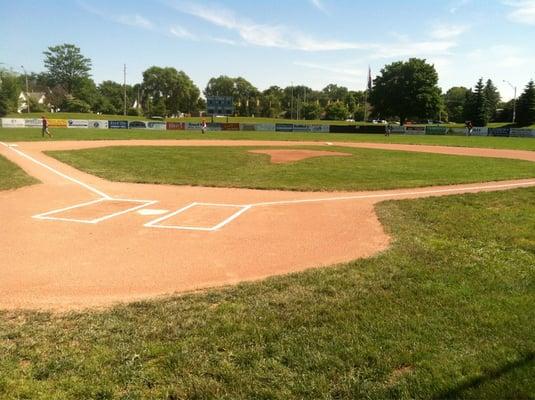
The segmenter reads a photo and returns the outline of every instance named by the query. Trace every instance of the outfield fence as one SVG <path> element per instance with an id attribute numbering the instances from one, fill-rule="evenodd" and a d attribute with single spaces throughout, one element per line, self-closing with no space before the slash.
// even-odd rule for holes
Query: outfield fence
<path id="1" fill-rule="evenodd" d="M 371 134 L 387 134 L 387 125 L 331 125 L 280 123 L 207 123 L 207 131 L 244 131 L 298 133 L 330 133 Z M 50 128 L 105 129 L 132 129 L 155 130 L 184 131 L 199 131 L 203 128 L 200 122 L 129 121 L 125 120 L 89 120 L 67 119 L 48 119 Z M 469 134 L 467 128 L 450 128 L 439 125 L 416 126 L 408 125 L 404 126 L 391 126 L 391 134 L 422 135 L 460 135 L 506 137 L 535 137 L 535 129 L 502 127 L 498 128 L 474 127 Z M 20 118 L 0 118 L 0 126 L 6 128 L 36 128 L 41 127 L 42 121 L 37 118 L 28 119 Z"/>

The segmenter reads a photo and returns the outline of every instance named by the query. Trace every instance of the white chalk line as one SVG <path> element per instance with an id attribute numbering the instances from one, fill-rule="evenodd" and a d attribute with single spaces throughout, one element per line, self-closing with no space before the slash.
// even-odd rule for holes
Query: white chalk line
<path id="1" fill-rule="evenodd" d="M 18 154 L 23 157 L 60 176 L 72 182 L 81 186 L 94 193 L 95 193 L 104 198 L 112 198 L 109 195 L 87 184 L 69 176 L 38 160 L 26 154 L 22 151 L 15 148 L 10 145 L 3 142 L 0 142 L 2 144 Z"/>
<path id="2" fill-rule="evenodd" d="M 193 202 L 177 210 L 156 219 L 150 221 L 144 225 L 146 227 L 181 230 L 204 231 L 216 231 L 228 224 L 252 207 L 249 205 L 241 205 L 217 203 L 211 203 Z M 184 212 L 196 206 L 217 207 L 225 207 L 238 208 L 240 209 L 219 223 L 211 227 L 193 226 L 171 225 L 164 225 L 160 223 L 176 215 Z"/>
<path id="3" fill-rule="evenodd" d="M 519 187 L 527 187 L 535 185 L 535 180 L 531 181 L 521 182 L 516 183 L 504 184 L 488 185 L 484 186 L 438 189 L 402 192 L 387 193 L 363 195 L 345 196 L 311 199 L 289 200 L 256 203 L 248 204 L 252 207 L 305 203 L 316 202 L 322 202 L 348 200 L 352 200 L 376 198 L 384 198 L 432 194 L 455 192 L 459 194 L 472 191 L 477 191 L 489 189 L 495 189 Z"/>
<path id="4" fill-rule="evenodd" d="M 131 212 L 156 203 L 158 201 L 150 200 L 127 199 L 111 198 L 102 198 L 78 204 L 50 211 L 32 216 L 32 218 L 47 220 L 54 220 L 95 224 L 117 216 Z M 105 215 L 101 217 L 87 220 L 81 219 L 58 217 L 52 216 L 62 212 L 95 204 L 100 203 L 105 201 L 111 201 L 135 203 L 142 203 L 139 205 L 132 207 L 110 214 Z"/>

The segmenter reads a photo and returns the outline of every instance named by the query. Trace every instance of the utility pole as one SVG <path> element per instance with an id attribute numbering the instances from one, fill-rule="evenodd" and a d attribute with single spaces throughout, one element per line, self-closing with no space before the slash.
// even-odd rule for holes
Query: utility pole
<path id="1" fill-rule="evenodd" d="M 509 81 L 505 80 L 502 81 L 506 83 L 514 90 L 513 106 L 512 123 L 514 124 L 516 120 L 516 99 L 517 87 L 512 85 Z"/>
<path id="2" fill-rule="evenodd" d="M 124 114 L 126 117 L 127 112 L 127 108 L 126 103 L 127 99 L 126 98 L 126 64 L 124 64 L 124 71 L 123 69 L 124 75 L 123 87 L 124 99 Z"/>
<path id="3" fill-rule="evenodd" d="M 25 75 L 26 93 L 26 97 L 27 113 L 30 113 L 30 97 L 29 93 L 28 76 L 27 72 L 25 69 L 23 65 L 21 65 L 21 67 L 23 70 Z"/>

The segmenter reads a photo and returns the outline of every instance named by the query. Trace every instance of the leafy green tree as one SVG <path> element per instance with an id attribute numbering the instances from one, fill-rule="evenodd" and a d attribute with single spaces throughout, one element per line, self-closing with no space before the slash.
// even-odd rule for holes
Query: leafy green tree
<path id="1" fill-rule="evenodd" d="M 0 91 L 8 113 L 17 111 L 18 107 L 19 95 L 22 89 L 17 75 L 9 71 L 4 70 L 0 70 Z"/>
<path id="2" fill-rule="evenodd" d="M 83 100 L 70 97 L 66 99 L 63 105 L 62 110 L 64 111 L 73 112 L 86 113 L 90 112 L 91 108 L 89 104 Z"/>
<path id="3" fill-rule="evenodd" d="M 445 93 L 444 98 L 444 102 L 449 121 L 456 122 L 463 122 L 464 114 L 464 107 L 466 100 L 468 89 L 464 87 L 452 87 Z"/>
<path id="4" fill-rule="evenodd" d="M 9 111 L 8 103 L 7 99 L 2 91 L 0 89 L 0 117 L 6 116 Z"/>
<path id="5" fill-rule="evenodd" d="M 374 80 L 374 85 L 369 95 L 369 100 L 374 109 L 374 113 L 385 117 L 398 116 L 403 124 L 407 117 L 424 118 L 436 117 L 441 105 L 441 91 L 438 85 L 438 75 L 433 65 L 427 63 L 422 59 L 412 58 L 406 62 L 400 61 L 387 65 L 381 70 L 381 74 Z"/>
<path id="6" fill-rule="evenodd" d="M 52 46 L 42 53 L 45 55 L 44 64 L 47 70 L 47 73 L 52 84 L 63 86 L 68 93 L 72 94 L 77 85 L 85 78 L 89 78 L 89 72 L 91 69 L 91 60 L 82 55 L 79 48 L 72 44 L 61 44 L 63 45 Z"/>
<path id="7" fill-rule="evenodd" d="M 336 102 L 329 104 L 325 109 L 325 119 L 328 120 L 344 120 L 348 117 L 349 113 L 349 112 L 346 106 L 343 102 Z"/>
<path id="8" fill-rule="evenodd" d="M 465 119 L 471 121 L 474 126 L 487 126 L 489 114 L 488 109 L 488 101 L 485 95 L 485 88 L 482 77 L 480 78 L 477 83 L 473 92 L 471 89 L 467 94 L 464 110 Z"/>
<path id="9" fill-rule="evenodd" d="M 118 109 L 112 104 L 108 98 L 101 95 L 98 98 L 93 106 L 93 111 L 104 114 L 115 115 L 118 113 Z"/>
<path id="10" fill-rule="evenodd" d="M 124 109 L 124 98 L 123 85 L 116 82 L 109 80 L 101 82 L 98 86 L 98 91 L 101 96 L 104 100 L 101 101 L 101 107 L 109 108 L 110 110 L 112 106 L 116 113 Z M 127 106 L 129 104 L 127 101 Z"/>
<path id="11" fill-rule="evenodd" d="M 516 121 L 519 126 L 527 126 L 531 125 L 535 123 L 535 87 L 534 82 L 532 79 L 527 85 L 524 91 L 518 100 L 517 109 L 517 116 Z"/>
<path id="12" fill-rule="evenodd" d="M 152 114 L 149 116 L 162 116 L 162 117 L 167 115 L 167 111 L 165 101 L 163 97 L 159 97 L 154 103 L 152 110 Z"/>
<path id="13" fill-rule="evenodd" d="M 306 120 L 315 120 L 320 119 L 322 112 L 322 110 L 320 106 L 317 102 L 310 102 L 304 104 L 301 109 L 301 113 L 302 117 Z"/>
<path id="14" fill-rule="evenodd" d="M 488 115 L 487 120 L 490 121 L 494 120 L 496 117 L 496 111 L 501 100 L 501 96 L 496 87 L 493 83 L 491 79 L 488 79 L 484 88 L 484 92 L 487 103 L 488 109 L 487 111 Z"/>
<path id="15" fill-rule="evenodd" d="M 215 77 L 210 79 L 204 91 L 205 96 L 235 96 L 235 79 L 224 75 L 222 75 L 216 78 Z"/>
<path id="16" fill-rule="evenodd" d="M 145 111 L 157 115 L 164 116 L 168 114 L 176 115 L 182 112 L 193 112 L 198 110 L 199 103 L 200 91 L 190 78 L 182 71 L 178 71 L 172 67 L 163 68 L 154 66 L 143 72 L 143 101 Z M 158 106 L 158 112 L 165 110 L 165 114 L 156 114 L 155 111 L 149 112 L 149 99 L 152 101 L 154 108 L 159 101 L 162 97 L 164 104 L 164 108 Z"/>

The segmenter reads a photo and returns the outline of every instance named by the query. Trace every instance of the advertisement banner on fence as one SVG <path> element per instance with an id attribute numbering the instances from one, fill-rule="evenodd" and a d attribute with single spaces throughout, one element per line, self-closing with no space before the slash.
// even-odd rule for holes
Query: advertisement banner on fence
<path id="1" fill-rule="evenodd" d="M 165 130 L 166 128 L 166 123 L 161 121 L 147 121 L 146 124 L 147 129 L 158 130 Z"/>
<path id="2" fill-rule="evenodd" d="M 278 123 L 276 124 L 275 125 L 275 130 L 278 132 L 293 132 L 293 124 L 283 123 Z"/>
<path id="3" fill-rule="evenodd" d="M 470 136 L 488 136 L 488 128 L 486 127 L 473 127 Z"/>
<path id="4" fill-rule="evenodd" d="M 69 119 L 67 122 L 67 127 L 70 128 L 88 128 L 88 120 L 77 120 Z"/>
<path id="5" fill-rule="evenodd" d="M 310 132 L 310 127 L 309 125 L 301 124 L 293 124 L 293 132 Z"/>
<path id="6" fill-rule="evenodd" d="M 106 120 L 89 120 L 88 123 L 88 128 L 99 129 L 108 129 L 108 121 Z"/>
<path id="7" fill-rule="evenodd" d="M 309 128 L 310 132 L 317 133 L 329 133 L 329 125 L 310 125 Z"/>
<path id="8" fill-rule="evenodd" d="M 35 128 L 39 128 L 42 127 L 42 120 L 39 118 L 33 118 L 31 119 L 25 119 L 24 122 L 25 127 Z"/>
<path id="9" fill-rule="evenodd" d="M 21 128 L 25 127 L 25 120 L 21 118 L 2 118 L 2 127 L 17 128 Z"/>
<path id="10" fill-rule="evenodd" d="M 108 122 L 108 128 L 111 129 L 128 129 L 128 121 L 123 121 L 111 120 L 109 121 Z"/>
<path id="11" fill-rule="evenodd" d="M 447 131 L 448 133 L 448 129 L 447 127 L 439 126 L 426 126 L 425 129 L 425 134 L 428 135 L 446 135 Z"/>
<path id="12" fill-rule="evenodd" d="M 535 130 L 518 128 L 513 128 L 512 130 L 511 128 L 510 135 L 512 137 L 535 137 Z"/>
<path id="13" fill-rule="evenodd" d="M 247 124 L 241 123 L 240 126 L 240 130 L 243 131 L 256 131 L 257 129 L 256 130 L 257 125 L 255 124 Z"/>
<path id="14" fill-rule="evenodd" d="M 399 134 L 403 134 L 406 133 L 405 126 L 398 126 L 396 125 L 391 127 L 391 133 Z"/>
<path id="15" fill-rule="evenodd" d="M 221 123 L 221 130 L 226 131 L 239 131 L 240 129 L 240 124 L 238 123 Z"/>
<path id="16" fill-rule="evenodd" d="M 449 130 L 449 134 L 454 135 L 466 135 L 467 133 L 467 129 L 465 128 L 450 128 Z"/>
<path id="17" fill-rule="evenodd" d="M 488 131 L 488 135 L 490 136 L 505 137 L 509 137 L 510 135 L 510 128 L 489 128 Z"/>
<path id="18" fill-rule="evenodd" d="M 56 128 L 66 128 L 67 126 L 67 120 L 65 119 L 48 119 L 49 127 Z"/>
<path id="19" fill-rule="evenodd" d="M 408 134 L 416 134 L 414 135 L 421 134 L 425 134 L 425 127 L 423 126 L 407 126 L 405 127 L 407 135 Z"/>
<path id="20" fill-rule="evenodd" d="M 276 130 L 276 126 L 275 124 L 265 123 L 259 123 L 261 124 L 256 124 L 256 131 L 268 131 L 272 132 Z"/>
<path id="21" fill-rule="evenodd" d="M 356 131 L 359 133 L 383 134 L 386 133 L 386 125 L 359 125 L 357 126 L 356 127 Z"/>
<path id="22" fill-rule="evenodd" d="M 334 133 L 357 133 L 358 131 L 356 126 L 352 125 L 329 125 L 329 132 Z"/>
<path id="23" fill-rule="evenodd" d="M 147 123 L 144 121 L 131 121 L 129 122 L 128 123 L 128 129 L 146 129 L 147 127 Z"/>
<path id="24" fill-rule="evenodd" d="M 185 130 L 185 123 L 181 122 L 167 122 L 166 125 L 166 129 L 169 130 Z"/>

